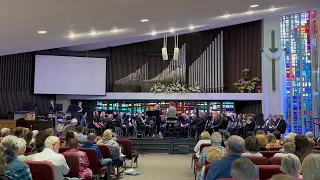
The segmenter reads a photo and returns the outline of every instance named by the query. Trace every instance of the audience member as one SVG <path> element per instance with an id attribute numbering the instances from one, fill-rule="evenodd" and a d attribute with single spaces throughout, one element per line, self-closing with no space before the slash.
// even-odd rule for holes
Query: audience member
<path id="1" fill-rule="evenodd" d="M 315 145 L 315 143 L 314 139 L 307 137 L 308 140 L 310 144 L 310 148 L 311 146 L 312 150 Z"/>
<path id="2" fill-rule="evenodd" d="M 201 157 L 200 156 L 200 146 L 203 144 L 211 144 L 211 142 L 210 135 L 208 131 L 203 131 L 205 132 L 202 132 L 200 136 L 201 140 L 200 139 L 194 148 L 195 153 L 197 158 Z"/>
<path id="3" fill-rule="evenodd" d="M 256 178 L 256 168 L 252 161 L 246 158 L 240 158 L 235 160 L 234 160 L 232 164 L 231 171 L 232 176 L 233 180 L 255 180 Z"/>
<path id="4" fill-rule="evenodd" d="M 26 161 L 33 160 L 33 156 L 34 156 L 33 154 L 28 156 L 25 156 L 24 154 L 26 150 L 26 141 L 22 138 L 18 138 L 17 141 L 18 152 L 17 153 L 17 158 L 21 161 Z"/>
<path id="5" fill-rule="evenodd" d="M 47 137 L 44 144 L 45 144 L 45 149 L 41 152 L 35 155 L 34 157 L 34 161 L 48 161 L 52 163 L 54 168 L 54 170 L 55 180 L 62 180 L 64 179 L 64 175 L 67 175 L 70 169 L 69 168 L 66 161 L 65 157 L 61 154 L 59 154 L 60 142 L 58 137 L 52 136 L 48 136 L 50 137 Z"/>
<path id="6" fill-rule="evenodd" d="M 215 147 L 209 147 L 207 151 L 207 155 L 206 159 L 207 163 L 212 164 L 213 162 L 221 160 L 223 156 L 222 152 L 217 148 Z M 205 167 L 204 165 L 201 170 L 198 174 L 198 176 L 197 174 L 198 180 L 202 180 L 204 179 L 204 175 Z"/>
<path id="7" fill-rule="evenodd" d="M 297 180 L 291 176 L 290 176 L 283 174 L 276 174 L 275 176 L 274 174 L 270 180 Z"/>
<path id="8" fill-rule="evenodd" d="M 89 133 L 87 137 L 87 142 L 86 142 L 82 145 L 79 147 L 84 148 L 93 148 L 97 150 L 99 162 L 98 161 L 99 166 L 108 166 L 112 165 L 112 160 L 109 158 L 103 159 L 101 152 L 98 146 L 94 145 L 96 137 L 97 136 L 93 133 Z"/>
<path id="9" fill-rule="evenodd" d="M 87 136 L 85 135 L 84 134 L 84 126 L 80 125 L 78 125 L 76 129 L 78 134 L 77 135 L 77 139 L 82 142 L 85 142 L 87 140 Z"/>
<path id="10" fill-rule="evenodd" d="M 223 138 L 221 144 L 221 146 L 226 147 L 225 143 L 227 140 L 231 135 L 229 132 L 224 132 L 222 136 Z"/>
<path id="11" fill-rule="evenodd" d="M 71 149 L 67 151 L 62 154 L 73 154 L 79 157 L 79 162 L 80 168 L 79 166 L 80 171 L 78 177 L 81 179 L 92 179 L 92 171 L 89 167 L 89 163 L 88 158 L 85 152 L 81 151 L 78 150 L 79 146 L 79 144 L 78 139 L 74 138 L 67 140 L 67 146 Z"/>
<path id="12" fill-rule="evenodd" d="M 248 136 L 245 140 L 245 146 L 246 152 L 242 153 L 242 156 L 254 156 L 263 157 L 263 155 L 259 152 L 260 148 L 260 145 L 256 137 L 252 135 L 250 136 Z"/>
<path id="13" fill-rule="evenodd" d="M 26 142 L 26 145 L 30 145 L 32 140 L 33 135 L 32 131 L 29 131 L 25 136 L 24 138 Z"/>
<path id="14" fill-rule="evenodd" d="M 245 148 L 245 142 L 243 138 L 233 135 L 235 136 L 230 136 L 227 141 L 226 146 L 227 157 L 219 161 L 212 163 L 208 171 L 207 175 L 206 180 L 214 180 L 220 178 L 231 178 L 231 167 L 233 162 L 241 157 L 241 155 Z"/>
<path id="15" fill-rule="evenodd" d="M 284 157 L 288 155 L 290 153 L 294 153 L 296 151 L 296 147 L 294 143 L 292 142 L 288 142 L 284 144 L 284 151 L 285 152 L 281 153 L 280 152 L 273 155 L 275 156 L 272 157 Z"/>
<path id="16" fill-rule="evenodd" d="M 50 136 L 54 136 L 55 134 L 55 133 L 53 128 L 49 128 L 44 131 L 50 135 Z"/>
<path id="17" fill-rule="evenodd" d="M 19 149 L 17 142 L 18 138 L 15 136 L 9 135 L 5 137 L 2 140 L 0 147 L 0 160 L 2 168 L 1 171 L 4 171 L 4 176 L 8 177 L 8 179 L 13 180 L 32 180 L 32 176 L 29 168 L 28 165 L 19 160 L 18 159 L 17 157 Z"/>
<path id="18" fill-rule="evenodd" d="M 320 174 L 320 154 L 311 154 L 307 156 L 302 163 L 302 173 L 303 179 L 308 180 L 319 180 Z"/>
<path id="19" fill-rule="evenodd" d="M 288 134 L 284 137 L 283 142 L 284 144 L 288 142 L 290 142 L 294 143 L 295 141 L 294 142 L 295 136 L 298 134 L 294 133 L 290 133 Z M 284 148 L 283 148 L 278 151 L 282 153 L 284 152 Z"/>
<path id="20" fill-rule="evenodd" d="M 72 125 L 69 125 L 65 127 L 63 131 L 63 135 L 64 137 L 67 133 L 68 132 L 76 132 L 76 127 Z"/>
<path id="21" fill-rule="evenodd" d="M 2 128 L 1 130 L 1 134 L 0 141 L 1 143 L 2 138 L 3 138 L 11 134 L 11 130 L 8 128 Z"/>
<path id="22" fill-rule="evenodd" d="M 306 132 L 305 136 L 308 138 L 314 139 L 314 134 L 312 132 L 308 131 L 309 132 Z"/>
<path id="23" fill-rule="evenodd" d="M 202 167 L 203 165 L 204 167 L 207 154 L 207 151 L 209 147 L 215 147 L 219 149 L 222 153 L 224 155 L 226 155 L 226 148 L 222 147 L 221 145 L 222 137 L 220 133 L 218 132 L 214 132 L 213 134 L 212 132 L 211 139 L 211 146 L 204 148 L 200 154 L 199 161 Z"/>
<path id="24" fill-rule="evenodd" d="M 271 133 L 266 136 L 267 140 L 268 144 L 267 142 L 266 148 L 274 147 L 278 147 L 281 146 L 278 142 L 277 144 L 277 140 L 274 134 L 272 133 Z"/>
<path id="25" fill-rule="evenodd" d="M 67 147 L 67 143 L 70 139 L 75 138 L 75 136 L 74 132 L 67 132 L 65 136 L 65 140 L 62 145 L 62 147 Z"/>
<path id="26" fill-rule="evenodd" d="M 267 139 L 265 135 L 259 134 L 261 135 L 256 135 L 256 137 L 258 141 L 260 146 L 260 150 L 258 151 L 267 151 L 268 149 L 266 147 L 267 143 Z"/>
<path id="27" fill-rule="evenodd" d="M 266 135 L 265 131 L 261 129 L 260 129 L 258 130 L 257 130 L 255 134 L 258 135 Z"/>
<path id="28" fill-rule="evenodd" d="M 43 131 L 41 131 L 36 135 L 34 145 L 32 149 L 32 152 L 38 152 L 38 153 L 43 151 L 44 147 L 44 145 L 46 138 L 50 136 L 47 132 Z"/>
<path id="29" fill-rule="evenodd" d="M 281 145 L 282 146 L 284 144 L 281 139 L 281 133 L 278 131 L 274 131 L 273 133 L 276 139 L 277 144 Z"/>
<path id="30" fill-rule="evenodd" d="M 300 159 L 305 157 L 311 153 L 312 153 L 313 150 L 308 139 L 306 139 L 308 138 L 302 135 L 297 135 L 296 137 L 295 135 L 295 140 L 296 150 L 294 154 Z"/>
<path id="31" fill-rule="evenodd" d="M 33 130 L 32 133 L 32 139 L 29 145 L 32 146 L 34 146 L 35 138 L 39 132 L 38 130 Z"/>
<path id="32" fill-rule="evenodd" d="M 281 165 L 281 169 L 284 173 L 297 179 L 303 177 L 300 175 L 301 167 L 301 163 L 299 159 L 296 155 L 290 153 L 288 154 L 282 158 Z"/>
<path id="33" fill-rule="evenodd" d="M 25 128 L 23 127 L 17 127 L 13 130 L 14 136 L 15 136 L 19 138 L 23 138 L 24 136 L 24 132 Z"/>

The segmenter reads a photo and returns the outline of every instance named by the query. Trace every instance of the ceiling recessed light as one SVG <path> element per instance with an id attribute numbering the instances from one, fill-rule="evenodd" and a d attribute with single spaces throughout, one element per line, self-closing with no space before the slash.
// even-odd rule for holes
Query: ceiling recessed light
<path id="1" fill-rule="evenodd" d="M 168 31 L 170 31 L 170 33 L 174 33 L 175 31 L 176 30 L 172 28 Z"/>
<path id="2" fill-rule="evenodd" d="M 48 31 L 41 30 L 37 32 L 40 34 L 46 34 L 47 32 Z"/>
<path id="3" fill-rule="evenodd" d="M 268 10 L 273 11 L 274 11 L 278 8 L 271 8 Z"/>
<path id="4" fill-rule="evenodd" d="M 157 35 L 157 32 L 156 31 L 152 31 L 151 34 L 153 36 Z"/>
<path id="5" fill-rule="evenodd" d="M 250 8 L 254 8 L 260 6 L 256 4 L 257 5 L 251 5 Z"/>
<path id="6" fill-rule="evenodd" d="M 222 16 L 225 18 L 227 18 L 231 16 L 230 14 L 226 14 Z"/>
<path id="7" fill-rule="evenodd" d="M 141 19 L 141 22 L 148 22 L 150 20 L 146 19 Z"/>
<path id="8" fill-rule="evenodd" d="M 99 32 L 94 31 L 92 31 L 88 34 L 92 36 L 98 35 L 96 34 Z"/>
<path id="9" fill-rule="evenodd" d="M 195 26 L 191 25 L 189 27 L 190 31 L 191 30 L 195 29 Z"/>
<path id="10" fill-rule="evenodd" d="M 252 11 L 247 11 L 246 14 L 251 14 L 255 12 L 251 10 Z"/>
<path id="11" fill-rule="evenodd" d="M 115 28 L 110 31 L 114 33 L 119 31 L 119 29 Z"/>

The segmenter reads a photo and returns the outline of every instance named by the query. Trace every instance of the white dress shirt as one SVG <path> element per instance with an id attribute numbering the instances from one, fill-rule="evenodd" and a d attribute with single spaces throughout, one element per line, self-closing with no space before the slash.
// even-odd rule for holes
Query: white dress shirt
<path id="1" fill-rule="evenodd" d="M 55 180 L 63 180 L 64 178 L 63 174 L 64 175 L 68 174 L 69 170 L 70 170 L 68 166 L 65 158 L 62 154 L 58 154 L 53 151 L 53 150 L 49 148 L 45 148 L 42 152 L 35 155 L 34 157 L 34 161 L 48 161 L 52 163 L 53 165 L 54 170 Z"/>
<path id="2" fill-rule="evenodd" d="M 201 154 L 200 149 L 201 144 L 211 144 L 211 139 L 202 139 L 204 140 L 199 140 L 194 149 L 195 153 L 196 153 L 196 157 L 199 158 L 200 156 L 200 152 Z"/>

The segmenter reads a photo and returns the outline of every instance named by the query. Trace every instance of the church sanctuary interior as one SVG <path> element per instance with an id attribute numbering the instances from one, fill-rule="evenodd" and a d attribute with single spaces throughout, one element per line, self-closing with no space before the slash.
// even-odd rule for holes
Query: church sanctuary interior
<path id="1" fill-rule="evenodd" d="M 54 0 L 50 1 L 38 0 L 23 1 L 3 0 L 0 9 L 0 180 L 94 180 L 98 179 L 155 180 L 318 180 L 320 175 L 320 44 L 319 30 L 320 14 L 320 0 L 226 0 L 222 1 L 204 0 L 90 0 Z"/>

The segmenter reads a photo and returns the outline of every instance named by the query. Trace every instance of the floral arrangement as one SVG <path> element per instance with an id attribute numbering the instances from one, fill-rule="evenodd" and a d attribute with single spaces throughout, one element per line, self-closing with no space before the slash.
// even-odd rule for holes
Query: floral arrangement
<path id="1" fill-rule="evenodd" d="M 184 85 L 180 84 L 180 82 L 179 81 L 175 81 L 167 85 L 163 84 L 159 82 L 156 83 L 150 90 L 150 92 L 155 93 L 200 93 L 201 91 L 201 87 L 200 89 L 199 83 L 195 83 L 194 85 L 187 87 Z"/>
<path id="2" fill-rule="evenodd" d="M 256 92 L 260 93 L 262 88 L 261 84 L 261 80 L 258 77 L 250 78 L 249 75 L 248 76 L 250 70 L 246 68 L 247 69 L 242 70 L 244 77 L 233 84 L 241 93 L 245 92 L 249 92 L 250 93 L 255 91 Z"/>

